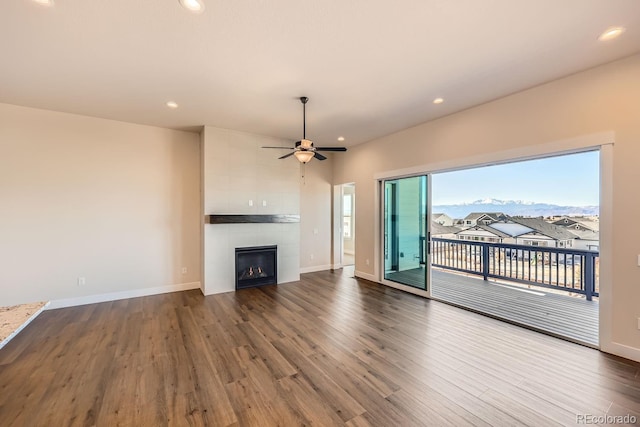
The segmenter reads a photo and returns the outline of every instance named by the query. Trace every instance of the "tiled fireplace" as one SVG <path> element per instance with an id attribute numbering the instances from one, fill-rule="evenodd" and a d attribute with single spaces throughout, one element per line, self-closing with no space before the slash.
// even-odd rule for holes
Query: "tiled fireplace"
<path id="1" fill-rule="evenodd" d="M 290 141 L 233 131 L 214 128 L 207 126 L 202 133 L 203 185 L 203 263 L 203 292 L 207 295 L 236 290 L 237 277 L 235 263 L 235 248 L 277 246 L 276 264 L 277 272 L 274 283 L 285 283 L 300 280 L 300 162 L 281 160 L 270 150 L 263 150 L 261 146 L 286 146 Z M 260 279 L 243 285 L 258 286 Z"/>

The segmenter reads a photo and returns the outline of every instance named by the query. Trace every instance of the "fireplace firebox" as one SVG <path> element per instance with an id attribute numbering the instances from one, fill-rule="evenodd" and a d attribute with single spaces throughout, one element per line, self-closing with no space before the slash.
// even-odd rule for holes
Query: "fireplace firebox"
<path id="1" fill-rule="evenodd" d="M 241 289 L 273 284 L 277 284 L 277 246 L 244 247 L 235 249 L 236 290 Z"/>

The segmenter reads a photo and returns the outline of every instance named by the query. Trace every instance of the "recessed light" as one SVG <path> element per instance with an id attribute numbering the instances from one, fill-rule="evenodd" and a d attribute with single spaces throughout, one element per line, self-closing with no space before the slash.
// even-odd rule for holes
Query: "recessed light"
<path id="1" fill-rule="evenodd" d="M 625 28 L 623 27 L 613 27 L 609 28 L 601 34 L 598 38 L 598 40 L 602 41 L 606 41 L 614 39 L 621 35 L 625 30 Z"/>
<path id="2" fill-rule="evenodd" d="M 32 0 L 36 3 L 45 6 L 52 6 L 54 5 L 54 1 L 52 0 Z"/>
<path id="3" fill-rule="evenodd" d="M 342 142 L 346 139 L 342 136 L 341 136 L 336 139 L 341 142 Z"/>
<path id="4" fill-rule="evenodd" d="M 172 101 L 168 101 L 167 103 L 166 101 L 166 106 L 172 109 L 176 109 L 178 108 L 178 104 L 176 102 Z"/>
<path id="5" fill-rule="evenodd" d="M 178 0 L 181 5 L 186 9 L 192 12 L 197 13 L 201 13 L 204 11 L 205 7 L 204 2 L 201 0 Z"/>
<path id="6" fill-rule="evenodd" d="M 436 98 L 432 101 L 433 103 L 434 104 L 440 104 L 444 102 L 444 99 L 439 97 L 440 98 Z"/>

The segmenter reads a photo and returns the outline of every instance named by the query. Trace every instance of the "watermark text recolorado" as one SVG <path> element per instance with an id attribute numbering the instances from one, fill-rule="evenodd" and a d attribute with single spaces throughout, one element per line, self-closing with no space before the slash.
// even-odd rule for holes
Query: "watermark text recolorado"
<path id="1" fill-rule="evenodd" d="M 637 424 L 637 417 L 633 415 L 603 415 L 581 414 L 576 414 L 576 423 L 589 425 L 590 424 L 599 424 L 603 425 L 610 424 Z"/>

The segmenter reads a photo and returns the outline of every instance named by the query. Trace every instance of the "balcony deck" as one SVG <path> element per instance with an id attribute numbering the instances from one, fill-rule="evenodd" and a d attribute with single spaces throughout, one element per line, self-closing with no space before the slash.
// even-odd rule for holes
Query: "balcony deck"
<path id="1" fill-rule="evenodd" d="M 544 288 L 528 287 L 501 281 L 490 280 L 486 282 L 480 278 L 453 273 L 434 268 L 432 272 L 432 294 L 435 298 L 482 313 L 577 342 L 598 347 L 598 318 L 599 314 L 597 301 L 587 301 L 583 296 L 573 296 L 552 292 Z M 423 279 L 425 269 L 420 268 L 391 274 L 388 278 L 406 283 L 420 284 Z"/>

